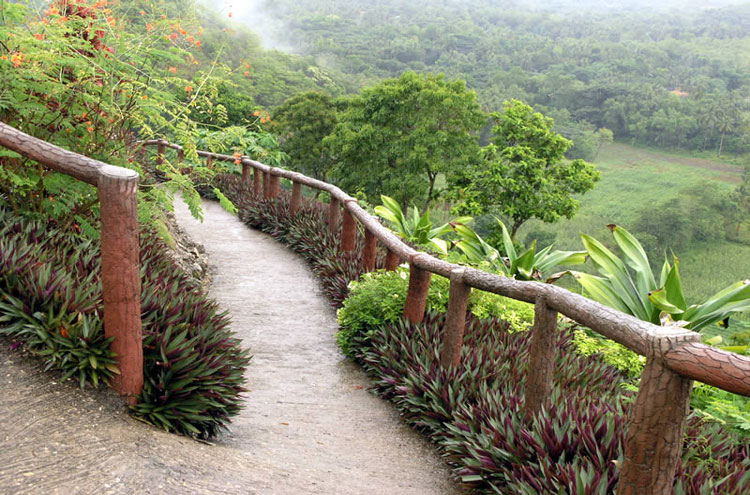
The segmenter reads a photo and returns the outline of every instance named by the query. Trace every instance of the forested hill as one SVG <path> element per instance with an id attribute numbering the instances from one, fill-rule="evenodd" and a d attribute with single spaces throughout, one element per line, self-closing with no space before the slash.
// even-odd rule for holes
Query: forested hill
<path id="1" fill-rule="evenodd" d="M 422 0 L 418 2 L 386 0 L 375 3 L 365 0 L 266 0 L 261 11 L 275 21 L 277 41 L 301 54 L 313 55 L 319 64 L 346 75 L 345 85 L 352 91 L 383 78 L 396 76 L 406 70 L 440 72 L 466 80 L 487 110 L 499 110 L 503 100 L 517 97 L 556 119 L 560 131 L 582 144 L 599 128 L 611 128 L 616 138 L 665 148 L 746 152 L 750 106 L 750 4 L 706 8 L 721 2 L 673 2 L 662 5 L 661 10 L 625 10 L 620 3 L 584 2 L 587 10 L 573 9 L 571 2 L 533 2 L 531 6 L 490 0 Z"/>

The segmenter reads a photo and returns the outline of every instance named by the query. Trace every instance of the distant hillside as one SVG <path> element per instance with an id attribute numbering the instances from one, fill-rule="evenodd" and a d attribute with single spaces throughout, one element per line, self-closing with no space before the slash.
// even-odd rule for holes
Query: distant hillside
<path id="1" fill-rule="evenodd" d="M 254 10 L 268 26 L 275 26 L 273 38 L 297 53 L 313 57 L 317 64 L 346 75 L 341 84 L 349 91 L 408 70 L 439 72 L 466 80 L 477 92 L 485 109 L 498 110 L 505 99 L 520 98 L 555 118 L 564 135 L 589 136 L 599 128 L 611 128 L 616 138 L 669 149 L 713 150 L 718 153 L 747 151 L 750 116 L 750 73 L 747 69 L 747 48 L 750 41 L 750 5 L 723 6 L 732 2 L 659 3 L 666 11 L 618 9 L 615 13 L 592 0 L 573 10 L 570 2 L 535 2 L 537 10 L 489 0 L 450 1 L 426 0 L 416 3 L 394 0 L 375 2 L 361 0 L 264 1 L 265 10 Z M 635 6 L 647 6 L 643 0 Z"/>

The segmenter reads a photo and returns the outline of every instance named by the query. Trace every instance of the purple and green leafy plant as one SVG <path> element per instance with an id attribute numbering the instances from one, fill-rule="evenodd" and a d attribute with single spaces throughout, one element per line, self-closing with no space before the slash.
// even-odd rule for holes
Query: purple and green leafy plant
<path id="1" fill-rule="evenodd" d="M 229 318 L 200 289 L 197 283 L 176 269 L 163 242 L 153 232 L 142 232 L 141 256 L 144 363 L 144 389 L 132 411 L 136 417 L 167 430 L 202 438 L 213 436 L 228 424 L 241 407 L 245 370 L 250 358 L 229 329 Z M 101 285 L 98 242 L 52 228 L 43 222 L 22 218 L 0 208 L 0 334 L 15 340 L 13 347 L 20 343 L 44 360 L 46 368 L 60 370 L 64 379 L 73 378 L 83 387 L 110 381 L 119 370 L 102 327 Z"/>

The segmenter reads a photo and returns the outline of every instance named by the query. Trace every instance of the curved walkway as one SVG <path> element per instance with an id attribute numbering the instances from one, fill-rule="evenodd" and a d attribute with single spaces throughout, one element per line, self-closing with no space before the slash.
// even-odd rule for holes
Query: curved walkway
<path id="1" fill-rule="evenodd" d="M 203 243 L 212 263 L 213 281 L 210 293 L 231 313 L 235 330 L 255 355 L 248 370 L 249 391 L 245 407 L 228 434 L 212 446 L 164 433 L 136 421 L 125 414 L 120 400 L 107 391 L 81 391 L 68 384 L 55 384 L 30 360 L 0 348 L 0 494 L 158 494 L 166 493 L 205 494 L 441 494 L 464 493 L 450 478 L 450 472 L 423 439 L 402 424 L 392 407 L 367 392 L 368 379 L 338 352 L 335 342 L 335 316 L 303 261 L 268 236 L 248 228 L 213 203 L 205 203 L 205 223 L 194 222 L 183 203 L 176 206 L 176 215 L 181 226 L 198 242 Z"/>

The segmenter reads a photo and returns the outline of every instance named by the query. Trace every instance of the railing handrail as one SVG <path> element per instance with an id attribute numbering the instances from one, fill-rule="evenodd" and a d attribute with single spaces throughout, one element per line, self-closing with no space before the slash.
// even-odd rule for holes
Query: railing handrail
<path id="1" fill-rule="evenodd" d="M 103 176 L 111 179 L 137 181 L 139 176 L 136 171 L 121 167 L 115 166 L 69 151 L 38 138 L 29 135 L 7 124 L 0 122 L 0 145 L 57 171 L 71 176 L 96 187 Z"/>
<path id="2" fill-rule="evenodd" d="M 289 170 L 269 166 L 242 155 L 239 161 L 262 172 L 288 179 L 312 188 L 327 192 L 337 200 L 390 250 L 424 270 L 448 278 L 455 269 L 465 269 L 463 282 L 471 287 L 533 304 L 540 298 L 545 298 L 550 308 L 643 356 L 661 358 L 669 368 L 681 375 L 741 395 L 750 396 L 750 358 L 702 344 L 698 333 L 678 326 L 660 326 L 637 318 L 560 287 L 540 282 L 521 281 L 444 261 L 424 252 L 415 250 L 358 205 L 356 200 L 334 185 Z M 236 156 L 198 150 L 197 154 L 202 157 L 223 161 L 236 161 Z M 142 146 L 159 145 L 179 151 L 183 150 L 182 146 L 162 140 L 143 141 Z"/>
<path id="3" fill-rule="evenodd" d="M 27 134 L 5 123 L 0 122 L 0 145 L 59 172 L 66 174 L 96 187 L 100 204 L 101 216 L 101 259 L 102 293 L 105 336 L 114 338 L 110 349 L 115 353 L 119 372 L 113 379 L 113 387 L 119 394 L 127 396 L 130 404 L 134 404 L 143 387 L 143 359 L 140 296 L 139 235 L 137 208 L 137 195 L 139 175 L 136 171 L 112 165 L 69 151 Z"/>

